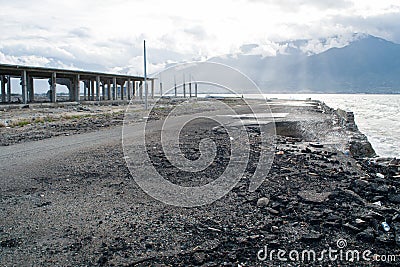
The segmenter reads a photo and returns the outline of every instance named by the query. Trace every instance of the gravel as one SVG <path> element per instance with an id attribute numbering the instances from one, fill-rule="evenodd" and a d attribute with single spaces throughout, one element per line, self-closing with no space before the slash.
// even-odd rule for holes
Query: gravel
<path id="1" fill-rule="evenodd" d="M 397 200 L 400 193 L 399 184 L 399 165 L 365 159 L 350 158 L 331 144 L 320 145 L 321 140 L 281 135 L 277 135 L 277 154 L 266 180 L 255 192 L 248 192 L 249 178 L 255 169 L 249 168 L 236 186 L 224 197 L 210 205 L 194 208 L 184 208 L 169 206 L 150 198 L 136 184 L 126 166 L 121 144 L 111 144 L 91 149 L 66 157 L 63 162 L 49 161 L 44 172 L 32 174 L 36 184 L 30 188 L 0 192 L 0 265 L 5 266 L 224 266 L 276 266 L 283 263 L 276 259 L 263 261 L 257 258 L 258 252 L 267 246 L 271 249 L 294 250 L 312 249 L 319 251 L 330 248 L 337 249 L 337 240 L 346 240 L 347 248 L 361 251 L 370 250 L 374 253 L 400 255 L 400 211 Z M 170 173 L 172 182 L 187 185 L 203 182 L 188 176 Z M 318 265 L 343 265 L 377 264 L 366 262 L 332 262 L 325 258 Z M 228 154 L 221 153 L 217 161 L 223 166 L 227 161 Z M 182 150 L 192 153 L 198 143 L 190 143 Z M 153 152 L 163 164 L 167 164 L 156 148 Z M 380 226 L 384 220 L 392 228 L 387 232 Z M 380 261 L 379 266 L 391 265 Z M 312 264 L 296 262 L 292 265 Z M 371 204 L 379 200 L 381 205 Z M 383 174 L 385 178 L 380 178 L 377 173 Z M 97 129 L 93 124 L 88 128 Z"/>

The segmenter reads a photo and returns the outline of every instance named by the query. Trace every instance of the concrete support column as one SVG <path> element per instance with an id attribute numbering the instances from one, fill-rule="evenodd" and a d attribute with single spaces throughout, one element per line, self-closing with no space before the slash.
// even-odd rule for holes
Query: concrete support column
<path id="1" fill-rule="evenodd" d="M 159 86 L 160 97 L 162 97 L 163 93 L 162 83 L 161 81 L 159 85 L 160 87 Z"/>
<path id="2" fill-rule="evenodd" d="M 80 75 L 78 75 L 80 74 L 76 75 L 75 80 L 75 101 L 78 101 L 79 103 L 80 99 Z"/>
<path id="3" fill-rule="evenodd" d="M 56 103 L 57 99 L 56 94 L 56 73 L 54 72 L 52 73 L 51 84 L 51 102 Z"/>
<path id="4" fill-rule="evenodd" d="M 91 101 L 94 101 L 95 99 L 95 80 L 91 80 Z"/>
<path id="5" fill-rule="evenodd" d="M 34 100 L 34 81 L 33 77 L 30 77 L 29 75 L 28 82 L 28 100 L 29 102 L 33 102 Z"/>
<path id="6" fill-rule="evenodd" d="M 84 97 L 83 98 L 85 102 L 87 99 L 87 81 L 84 81 Z"/>
<path id="7" fill-rule="evenodd" d="M 192 84 L 193 83 L 189 82 L 189 98 L 192 98 Z"/>
<path id="8" fill-rule="evenodd" d="M 91 80 L 88 80 L 87 82 L 87 86 L 88 88 L 87 89 L 88 93 L 87 100 L 90 101 L 92 97 L 91 92 L 92 91 L 91 84 Z"/>
<path id="9" fill-rule="evenodd" d="M 0 77 L 1 82 L 0 80 L 1 84 L 1 100 L 4 104 L 6 101 L 6 87 L 5 78 L 2 74 Z"/>
<path id="10" fill-rule="evenodd" d="M 11 77 L 9 76 L 7 76 L 7 92 L 8 100 L 7 98 L 8 103 L 11 103 Z"/>
<path id="11" fill-rule="evenodd" d="M 100 101 L 100 76 L 97 76 L 96 79 L 96 100 L 99 101 Z"/>
<path id="12" fill-rule="evenodd" d="M 111 100 L 111 85 L 110 80 L 108 80 L 107 87 L 107 99 L 110 100 Z"/>
<path id="13" fill-rule="evenodd" d="M 142 101 L 143 97 L 143 88 L 144 82 L 142 81 L 140 81 L 139 86 L 139 97 Z"/>
<path id="14" fill-rule="evenodd" d="M 113 90 L 114 88 L 113 93 L 113 100 L 117 100 L 118 92 L 117 92 L 118 90 L 116 77 L 114 77 L 113 80 Z"/>
<path id="15" fill-rule="evenodd" d="M 106 98 L 106 92 L 105 81 L 100 81 L 101 91 L 100 100 L 105 100 Z"/>
<path id="16" fill-rule="evenodd" d="M 24 69 L 24 71 L 22 71 L 21 83 L 22 87 L 22 102 L 25 104 L 27 104 L 28 99 L 27 90 L 28 92 L 27 87 L 27 73 Z"/>
<path id="17" fill-rule="evenodd" d="M 198 85 L 199 84 L 195 83 L 195 96 L 197 99 L 198 95 Z"/>
<path id="18" fill-rule="evenodd" d="M 124 89 L 125 81 L 122 81 L 120 86 L 121 90 L 120 88 L 120 94 L 121 100 L 124 100 L 125 94 Z"/>
<path id="19" fill-rule="evenodd" d="M 133 86 L 132 91 L 133 95 L 132 98 L 135 99 L 137 95 L 137 82 L 135 81 L 132 82 L 132 88 Z"/>
<path id="20" fill-rule="evenodd" d="M 127 99 L 130 100 L 131 100 L 132 96 L 132 88 L 131 79 L 128 79 L 127 84 Z"/>
<path id="21" fill-rule="evenodd" d="M 75 77 L 69 79 L 70 83 L 70 86 L 68 87 L 69 91 L 69 101 L 77 101 L 75 100 L 76 96 L 76 86 Z"/>

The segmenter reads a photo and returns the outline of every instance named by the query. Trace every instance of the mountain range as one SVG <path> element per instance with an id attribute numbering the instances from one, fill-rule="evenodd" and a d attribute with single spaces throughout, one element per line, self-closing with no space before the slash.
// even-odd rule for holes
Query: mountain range
<path id="1" fill-rule="evenodd" d="M 334 47 L 318 53 L 308 49 L 311 41 L 303 40 L 298 40 L 284 43 L 280 43 L 281 47 L 274 56 L 268 56 L 257 54 L 260 47 L 255 44 L 244 45 L 240 53 L 211 58 L 210 61 L 221 63 L 238 69 L 251 78 L 259 86 L 262 91 L 269 93 L 347 93 L 400 93 L 400 45 L 371 35 L 359 35 L 341 47 Z M 324 45 L 325 39 L 318 43 Z"/>

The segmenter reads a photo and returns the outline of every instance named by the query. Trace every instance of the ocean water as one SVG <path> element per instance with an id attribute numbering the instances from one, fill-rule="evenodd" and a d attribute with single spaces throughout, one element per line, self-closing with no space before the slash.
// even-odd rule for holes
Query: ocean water
<path id="1" fill-rule="evenodd" d="M 360 131 L 365 134 L 378 155 L 382 157 L 393 157 L 400 158 L 400 95 L 385 95 L 363 94 L 265 94 L 269 98 L 289 99 L 304 100 L 310 98 L 316 100 L 320 100 L 324 102 L 329 106 L 336 109 L 340 108 L 344 110 L 354 112 L 356 122 Z"/>

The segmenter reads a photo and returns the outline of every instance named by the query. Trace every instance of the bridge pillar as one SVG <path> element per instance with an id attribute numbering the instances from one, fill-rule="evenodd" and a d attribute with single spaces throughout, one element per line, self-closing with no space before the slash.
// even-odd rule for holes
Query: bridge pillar
<path id="1" fill-rule="evenodd" d="M 87 91 L 88 93 L 87 100 L 90 101 L 92 97 L 91 92 L 91 80 L 88 80 L 87 83 L 87 87 L 88 87 Z"/>
<path id="2" fill-rule="evenodd" d="M 74 85 L 75 91 L 74 90 L 75 95 L 75 101 L 80 101 L 80 76 L 78 73 L 75 78 L 75 87 Z"/>
<path id="3" fill-rule="evenodd" d="M 34 100 L 34 81 L 33 77 L 28 76 L 28 100 L 29 102 L 33 102 Z"/>
<path id="4" fill-rule="evenodd" d="M 91 99 L 89 100 L 94 101 L 95 99 L 95 81 L 93 80 L 91 80 Z"/>
<path id="5" fill-rule="evenodd" d="M 92 81 L 90 80 L 88 80 L 88 86 L 87 84 L 88 88 L 88 99 L 87 99 L 88 101 L 92 100 Z"/>
<path id="6" fill-rule="evenodd" d="M 193 83 L 189 82 L 189 98 L 192 98 L 192 84 Z"/>
<path id="7" fill-rule="evenodd" d="M 0 77 L 1 82 L 0 80 L 1 84 L 1 100 L 4 104 L 6 101 L 6 89 L 5 78 L 2 74 Z"/>
<path id="8" fill-rule="evenodd" d="M 135 91 L 135 81 L 131 81 L 131 79 L 129 79 L 128 82 L 128 90 L 129 92 L 128 96 L 128 100 L 134 99 L 133 98 L 133 97 L 135 94 L 134 89 Z"/>
<path id="9" fill-rule="evenodd" d="M 107 85 L 107 99 L 110 100 L 111 100 L 111 84 L 110 80 L 108 80 Z"/>
<path id="10" fill-rule="evenodd" d="M 100 76 L 97 76 L 96 79 L 96 100 L 99 101 L 100 101 Z"/>
<path id="11" fill-rule="evenodd" d="M 54 72 L 52 73 L 51 84 L 51 102 L 56 103 L 57 99 L 56 92 L 56 81 L 57 77 L 56 72 Z"/>
<path id="12" fill-rule="evenodd" d="M 24 71 L 22 71 L 21 81 L 22 93 L 22 102 L 25 104 L 27 104 L 28 99 L 27 90 L 27 73 L 24 69 Z"/>
<path id="13" fill-rule="evenodd" d="M 113 100 L 117 100 L 117 95 L 118 97 L 117 90 L 118 90 L 117 85 L 117 81 L 115 76 L 113 79 Z"/>
<path id="14" fill-rule="evenodd" d="M 199 84 L 195 83 L 195 98 L 199 97 L 198 96 L 198 85 Z"/>
<path id="15" fill-rule="evenodd" d="M 104 81 L 100 81 L 101 91 L 100 95 L 101 94 L 100 98 L 101 100 L 105 100 L 106 99 L 105 95 L 106 97 L 106 92 L 105 81 L 103 80 Z"/>
<path id="16" fill-rule="evenodd" d="M 84 81 L 84 95 L 83 100 L 86 101 L 87 99 L 87 81 Z"/>
<path id="17" fill-rule="evenodd" d="M 125 92 L 124 94 L 124 89 L 125 81 L 122 81 L 120 85 L 120 94 L 121 100 L 124 100 Z"/>
<path id="18" fill-rule="evenodd" d="M 11 77 L 9 76 L 7 76 L 7 92 L 8 100 L 7 98 L 8 103 L 11 103 Z"/>
<path id="19" fill-rule="evenodd" d="M 143 81 L 140 81 L 139 84 L 139 97 L 142 101 L 143 97 L 143 83 L 144 85 Z"/>
<path id="20" fill-rule="evenodd" d="M 133 96 L 131 97 L 134 99 L 136 99 L 137 93 L 137 82 L 134 80 L 132 83 L 133 89 L 132 87 L 133 91 L 132 89 Z"/>

